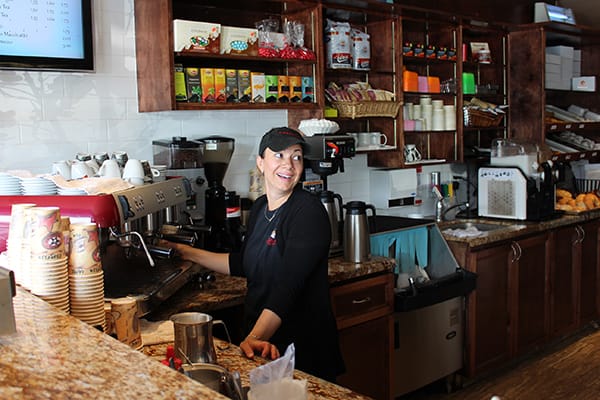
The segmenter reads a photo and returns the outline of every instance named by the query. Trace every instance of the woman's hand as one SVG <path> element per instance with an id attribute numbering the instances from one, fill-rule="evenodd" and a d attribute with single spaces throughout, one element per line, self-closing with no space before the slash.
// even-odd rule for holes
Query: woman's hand
<path id="1" fill-rule="evenodd" d="M 240 343 L 240 347 L 245 356 L 251 359 L 257 354 L 264 358 L 268 358 L 272 360 L 279 358 L 280 354 L 276 346 L 272 344 L 267 341 L 262 340 L 248 336 Z"/>

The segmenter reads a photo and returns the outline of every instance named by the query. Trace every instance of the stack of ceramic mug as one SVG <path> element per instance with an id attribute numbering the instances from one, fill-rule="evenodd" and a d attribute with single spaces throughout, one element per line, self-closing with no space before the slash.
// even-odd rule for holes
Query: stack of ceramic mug
<path id="1" fill-rule="evenodd" d="M 104 329 L 106 321 L 104 307 L 104 279 L 100 256 L 99 232 L 95 223 L 71 223 L 70 229 L 69 275 L 71 310 L 71 315 L 93 326 Z"/>

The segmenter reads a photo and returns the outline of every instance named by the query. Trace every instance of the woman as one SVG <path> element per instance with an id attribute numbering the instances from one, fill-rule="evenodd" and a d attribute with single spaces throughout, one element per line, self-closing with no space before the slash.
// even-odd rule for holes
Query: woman
<path id="1" fill-rule="evenodd" d="M 295 368 L 332 382 L 345 369 L 339 348 L 336 326 L 330 303 L 328 276 L 328 254 L 330 239 L 329 221 L 325 210 L 318 198 L 305 191 L 298 185 L 303 171 L 303 154 L 306 144 L 300 132 L 287 128 L 274 128 L 265 134 L 261 140 L 256 163 L 259 170 L 264 176 L 265 195 L 257 199 L 252 208 L 246 238 L 240 253 L 221 254 L 178 244 L 171 244 L 183 258 L 199 264 L 218 272 L 247 278 L 244 325 L 248 335 L 239 345 L 247 357 L 251 358 L 256 354 L 274 359 L 284 352 L 290 343 L 295 343 Z"/>

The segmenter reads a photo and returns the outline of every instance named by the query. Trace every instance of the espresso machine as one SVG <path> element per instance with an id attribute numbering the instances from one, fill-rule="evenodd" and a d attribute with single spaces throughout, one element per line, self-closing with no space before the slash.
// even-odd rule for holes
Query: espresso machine
<path id="1" fill-rule="evenodd" d="M 0 196 L 0 242 L 6 242 L 12 203 L 31 203 L 41 206 L 58 206 L 62 216 L 70 217 L 71 222 L 94 222 L 98 227 L 101 261 L 104 274 L 105 299 L 132 296 L 137 299 L 140 316 L 146 315 L 183 286 L 198 276 L 203 270 L 199 265 L 174 257 L 172 250 L 158 245 L 160 238 L 190 244 L 195 242 L 197 227 L 183 223 L 176 219 L 191 195 L 189 186 L 184 178 L 173 178 L 163 181 L 134 187 L 109 194 L 68 196 L 64 195 L 40 195 Z"/>
<path id="2" fill-rule="evenodd" d="M 307 144 L 304 156 L 304 169 L 302 179 L 303 189 L 318 195 L 328 214 L 331 228 L 331 238 L 329 256 L 334 257 L 343 254 L 342 231 L 342 199 L 340 195 L 327 189 L 327 177 L 340 172 L 344 172 L 344 158 L 349 158 L 355 156 L 355 139 L 348 135 L 317 134 L 304 138 Z"/>

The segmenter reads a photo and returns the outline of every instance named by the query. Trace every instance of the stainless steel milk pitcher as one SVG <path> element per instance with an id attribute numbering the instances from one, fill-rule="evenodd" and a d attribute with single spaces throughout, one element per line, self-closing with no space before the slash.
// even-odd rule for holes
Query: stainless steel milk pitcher
<path id="1" fill-rule="evenodd" d="M 368 261 L 371 257 L 370 244 L 370 236 L 369 227 L 366 210 L 370 209 L 375 217 L 375 206 L 360 201 L 351 201 L 343 206 L 346 210 L 346 215 L 344 221 L 344 255 L 345 261 L 357 263 Z"/>
<path id="2" fill-rule="evenodd" d="M 206 363 L 217 364 L 217 359 L 213 339 L 212 328 L 213 324 L 223 324 L 230 343 L 229 334 L 225 325 L 222 320 L 213 320 L 213 317 L 207 314 L 196 312 L 186 312 L 173 315 L 170 318 L 174 325 L 174 338 L 175 356 L 179 358 L 185 363 Z"/>
<path id="3" fill-rule="evenodd" d="M 339 219 L 342 217 L 342 207 L 343 201 L 341 195 L 338 194 L 331 191 L 326 190 L 319 193 L 320 199 L 327 212 L 329 218 L 331 229 L 331 236 L 330 249 L 334 249 L 340 247 L 341 243 L 340 227 Z M 337 208 L 336 205 L 336 199 L 337 201 Z"/>

